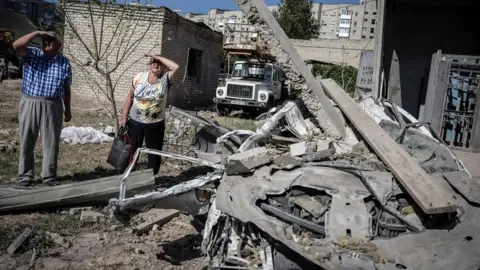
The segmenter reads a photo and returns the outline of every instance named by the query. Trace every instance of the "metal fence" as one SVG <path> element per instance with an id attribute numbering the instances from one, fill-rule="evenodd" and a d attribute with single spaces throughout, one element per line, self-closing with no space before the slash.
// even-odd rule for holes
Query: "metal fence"
<path id="1" fill-rule="evenodd" d="M 199 129 L 194 126 L 179 120 L 172 117 L 167 117 L 165 124 L 166 126 L 163 147 L 162 151 L 164 151 L 181 155 L 192 155 L 192 145 L 195 139 L 195 135 Z M 197 114 L 193 112 L 193 114 Z"/>
<path id="2" fill-rule="evenodd" d="M 431 122 L 433 129 L 437 130 L 442 139 L 452 148 L 458 150 L 480 152 L 480 56 L 470 56 L 443 54 L 439 51 L 433 55 L 425 107 L 424 120 Z"/>

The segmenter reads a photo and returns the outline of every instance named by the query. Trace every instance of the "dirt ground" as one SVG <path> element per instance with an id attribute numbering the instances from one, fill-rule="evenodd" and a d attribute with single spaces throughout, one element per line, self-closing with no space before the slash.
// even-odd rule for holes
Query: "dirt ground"
<path id="1" fill-rule="evenodd" d="M 81 220 L 79 216 L 69 214 L 67 209 L 58 209 L 55 212 L 27 213 L 0 215 L 0 269 L 201 269 L 202 258 L 199 248 L 201 237 L 189 222 L 189 218 L 181 215 L 155 230 L 150 231 L 146 235 L 138 236 L 131 232 L 132 227 L 110 221 L 89 223 Z M 113 175 L 115 174 L 106 161 L 111 144 L 103 144 L 69 145 L 61 142 L 58 174 L 62 182 L 79 181 Z M 0 141 L 15 145 L 14 149 L 18 149 L 18 106 L 20 94 L 20 82 L 4 81 L 0 86 Z M 101 130 L 111 122 L 110 118 L 99 110 L 78 110 L 73 103 L 72 121 L 64 125 L 90 126 Z M 0 152 L 0 184 L 15 184 L 18 165 L 18 151 Z M 10 255 L 5 251 L 13 240 L 27 227 L 31 228 L 35 234 L 21 248 L 18 254 Z M 162 168 L 166 182 L 164 186 L 168 186 L 184 180 L 187 176 L 176 177 L 184 168 L 180 165 L 165 164 Z M 42 157 L 40 140 L 36 145 L 35 158 L 36 175 L 40 177 Z M 49 232 L 58 233 L 65 243 L 56 243 Z M 102 211 L 101 207 L 95 210 Z"/>
<path id="2" fill-rule="evenodd" d="M 143 213 L 133 218 L 129 226 L 109 219 L 93 223 L 81 220 L 79 215 L 71 215 L 68 209 L 56 209 L 50 212 L 4 214 L 0 216 L 0 270 L 7 269 L 182 269 L 201 269 L 203 260 L 200 249 L 201 236 L 190 223 L 189 217 L 180 215 L 162 226 L 143 235 L 133 233 L 133 227 L 139 219 L 147 219 L 152 212 Z M 115 173 L 106 160 L 111 144 L 101 144 L 69 145 L 61 142 L 58 169 L 59 180 L 64 182 L 80 181 L 114 175 Z M 0 84 L 0 142 L 13 145 L 13 150 L 0 152 L 0 185 L 15 184 L 17 180 L 18 158 L 18 126 L 18 106 L 21 94 L 20 81 L 5 81 Z M 110 117 L 98 109 L 80 110 L 72 103 L 72 121 L 63 126 L 88 126 L 101 130 L 112 123 Z M 161 175 L 156 184 L 161 187 L 167 187 L 192 178 L 195 171 L 183 173 L 188 166 L 163 160 L 161 170 Z M 214 114 L 210 115 L 221 124 L 230 128 L 256 130 L 252 120 L 229 117 L 216 117 Z M 11 255 L 6 252 L 7 248 L 27 227 L 33 230 L 33 236 L 28 239 L 15 255 Z M 35 168 L 37 177 L 40 177 L 42 161 L 41 143 L 39 139 L 35 152 Z M 100 212 L 104 210 L 102 205 L 93 210 Z M 54 237 L 49 233 L 57 233 Z"/>
<path id="3" fill-rule="evenodd" d="M 141 236 L 132 233 L 130 228 L 108 222 L 101 224 L 89 224 L 80 222 L 78 216 L 57 216 L 56 219 L 64 217 L 71 219 L 76 218 L 78 228 L 72 230 L 63 228 L 57 231 L 61 236 L 63 244 L 52 243 L 50 238 L 20 254 L 14 256 L 5 253 L 3 249 L 0 255 L 0 269 L 106 269 L 201 269 L 203 260 L 200 249 L 201 237 L 189 222 L 188 216 L 179 216 L 156 230 L 152 230 Z"/>

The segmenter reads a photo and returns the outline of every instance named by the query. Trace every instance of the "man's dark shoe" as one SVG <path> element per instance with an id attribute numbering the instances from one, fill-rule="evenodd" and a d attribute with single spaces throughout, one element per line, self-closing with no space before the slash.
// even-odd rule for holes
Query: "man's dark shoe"
<path id="1" fill-rule="evenodd" d="M 47 180 L 43 180 L 43 183 L 46 185 L 50 186 L 54 186 L 58 184 L 56 180 L 57 179 L 49 179 Z"/>
<path id="2" fill-rule="evenodd" d="M 27 187 L 32 186 L 35 182 L 32 180 L 20 180 L 18 183 L 19 186 Z"/>

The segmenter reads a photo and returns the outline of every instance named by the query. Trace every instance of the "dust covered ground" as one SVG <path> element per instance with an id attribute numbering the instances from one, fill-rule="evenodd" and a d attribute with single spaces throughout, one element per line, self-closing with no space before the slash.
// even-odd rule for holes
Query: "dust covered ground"
<path id="1" fill-rule="evenodd" d="M 150 230 L 143 235 L 134 234 L 131 228 L 113 224 L 109 221 L 101 224 L 96 224 L 81 222 L 78 216 L 60 215 L 55 215 L 55 220 L 62 219 L 68 219 L 72 222 L 77 221 L 71 227 L 61 228 L 56 231 L 61 236 L 53 237 L 44 237 L 40 234 L 28 242 L 18 255 L 8 255 L 2 247 L 0 258 L 0 269 L 201 269 L 203 260 L 200 249 L 201 237 L 189 222 L 189 218 L 182 215 L 176 218 L 159 228 Z M 5 217 L 10 221 L 30 218 L 35 219 L 36 214 L 11 217 Z M 141 215 L 149 215 L 148 212 Z M 19 221 L 18 225 L 24 222 Z"/>
<path id="2" fill-rule="evenodd" d="M 142 213 L 126 225 L 108 219 L 97 222 L 80 221 L 80 216 L 70 214 L 68 209 L 55 209 L 48 212 L 20 213 L 0 214 L 0 269 L 201 269 L 202 258 L 199 248 L 201 237 L 189 221 L 189 217 L 180 215 L 162 226 L 148 231 L 143 236 L 132 232 L 132 228 L 143 219 L 147 219 L 151 212 Z M 111 144 L 101 144 L 69 145 L 61 142 L 58 173 L 60 182 L 65 183 L 116 175 L 106 160 Z M 0 84 L 0 142 L 13 146 L 9 150 L 0 152 L 0 184 L 15 184 L 17 180 L 18 156 L 18 106 L 21 93 L 20 88 L 20 81 L 5 81 Z M 110 117 L 97 108 L 86 110 L 79 110 L 73 102 L 72 121 L 63 126 L 88 126 L 101 130 L 112 123 Z M 181 175 L 186 167 L 165 161 L 161 170 L 162 176 L 157 184 L 167 187 L 188 179 L 192 175 Z M 15 255 L 7 254 L 7 247 L 28 227 L 35 233 L 20 248 Z M 36 176 L 40 176 L 42 160 L 41 143 L 39 139 L 35 152 L 35 160 Z M 236 122 L 223 117 L 220 121 L 236 125 Z M 93 210 L 100 212 L 104 209 L 99 206 Z"/>

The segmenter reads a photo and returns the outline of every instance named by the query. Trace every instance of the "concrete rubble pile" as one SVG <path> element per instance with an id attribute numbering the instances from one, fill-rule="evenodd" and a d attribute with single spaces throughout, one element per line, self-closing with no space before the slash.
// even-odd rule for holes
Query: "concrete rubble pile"
<path id="1" fill-rule="evenodd" d="M 119 199 L 110 200 L 111 213 L 118 216 L 131 215 L 148 208 L 173 208 L 192 215 L 200 226 L 203 236 L 202 249 L 210 269 L 464 269 L 477 269 L 480 265 L 480 244 L 475 234 L 480 228 L 476 220 L 480 219 L 480 187 L 452 152 L 444 144 L 434 131 L 388 100 L 377 100 L 366 98 L 357 103 L 330 79 L 316 81 L 294 50 L 285 34 L 261 0 L 235 0 L 259 33 L 266 46 L 281 65 L 294 89 L 300 89 L 302 101 L 289 101 L 269 112 L 256 122 L 257 132 L 245 130 L 230 130 L 212 121 L 172 108 L 168 115 L 201 128 L 193 145 L 197 158 L 189 161 L 211 168 L 205 174 L 162 191 L 147 193 L 128 198 L 121 192 Z M 128 169 L 121 190 L 127 186 Z M 154 153 L 146 149 L 140 151 Z"/>
<path id="2" fill-rule="evenodd" d="M 118 216 L 130 216 L 149 208 L 176 209 L 193 216 L 201 225 L 203 237 L 202 248 L 208 263 L 214 269 L 224 267 L 235 269 L 436 269 L 460 264 L 464 270 L 480 262 L 469 254 L 450 253 L 452 249 L 463 250 L 476 239 L 465 241 L 463 237 L 472 236 L 479 225 L 474 223 L 480 212 L 475 204 L 480 203 L 479 188 L 462 165 L 460 160 L 425 127 L 401 127 L 393 111 L 399 111 L 403 118 L 417 122 L 412 116 L 388 102 L 376 102 L 370 97 L 358 103 L 361 108 L 393 138 L 395 138 L 450 196 L 455 197 L 456 210 L 452 213 L 429 215 L 422 212 L 408 193 L 398 182 L 388 168 L 362 138 L 352 132 L 346 140 L 333 140 L 318 133 L 319 126 L 306 124 L 314 122 L 301 101 L 289 101 L 270 112 L 255 132 L 244 130 L 230 130 L 216 123 L 175 108 L 170 109 L 169 116 L 200 128 L 193 146 L 198 158 L 175 156 L 209 168 L 205 174 L 162 191 L 147 193 L 128 198 L 123 195 L 110 201 L 111 213 Z M 143 149 L 138 152 L 153 153 L 166 156 L 165 152 Z M 430 258 L 437 258 L 437 264 L 431 264 Z M 418 258 L 419 249 L 425 258 Z M 121 191 L 129 182 L 124 181 Z M 124 176 L 127 180 L 130 167 Z"/>
<path id="3" fill-rule="evenodd" d="M 258 130 L 231 130 L 209 119 L 171 107 L 167 117 L 176 118 L 178 126 L 192 125 L 199 128 L 191 147 L 196 157 L 180 155 L 145 148 L 139 149 L 121 179 L 118 198 L 109 200 L 108 212 L 122 221 L 148 209 L 176 209 L 192 216 L 203 236 L 201 247 L 209 269 L 367 269 L 478 269 L 480 265 L 480 243 L 475 234 L 480 228 L 480 186 L 433 130 L 388 100 L 375 100 L 368 97 L 356 103 L 334 82 L 328 79 L 312 82 L 312 76 L 292 53 L 277 25 L 264 14 L 268 12 L 262 0 L 236 0 L 284 69 L 292 83 L 302 90 L 302 100 L 289 101 L 273 109 L 256 122 Z M 197 177 L 165 189 L 131 195 L 126 192 L 150 180 L 132 176 L 132 170 L 141 153 L 157 155 L 188 162 L 203 170 Z M 32 197 L 21 193 L 15 197 L 18 202 L 31 206 Z M 0 198 L 0 205 L 10 209 L 17 206 Z M 52 203 L 43 195 L 46 204 Z"/>

